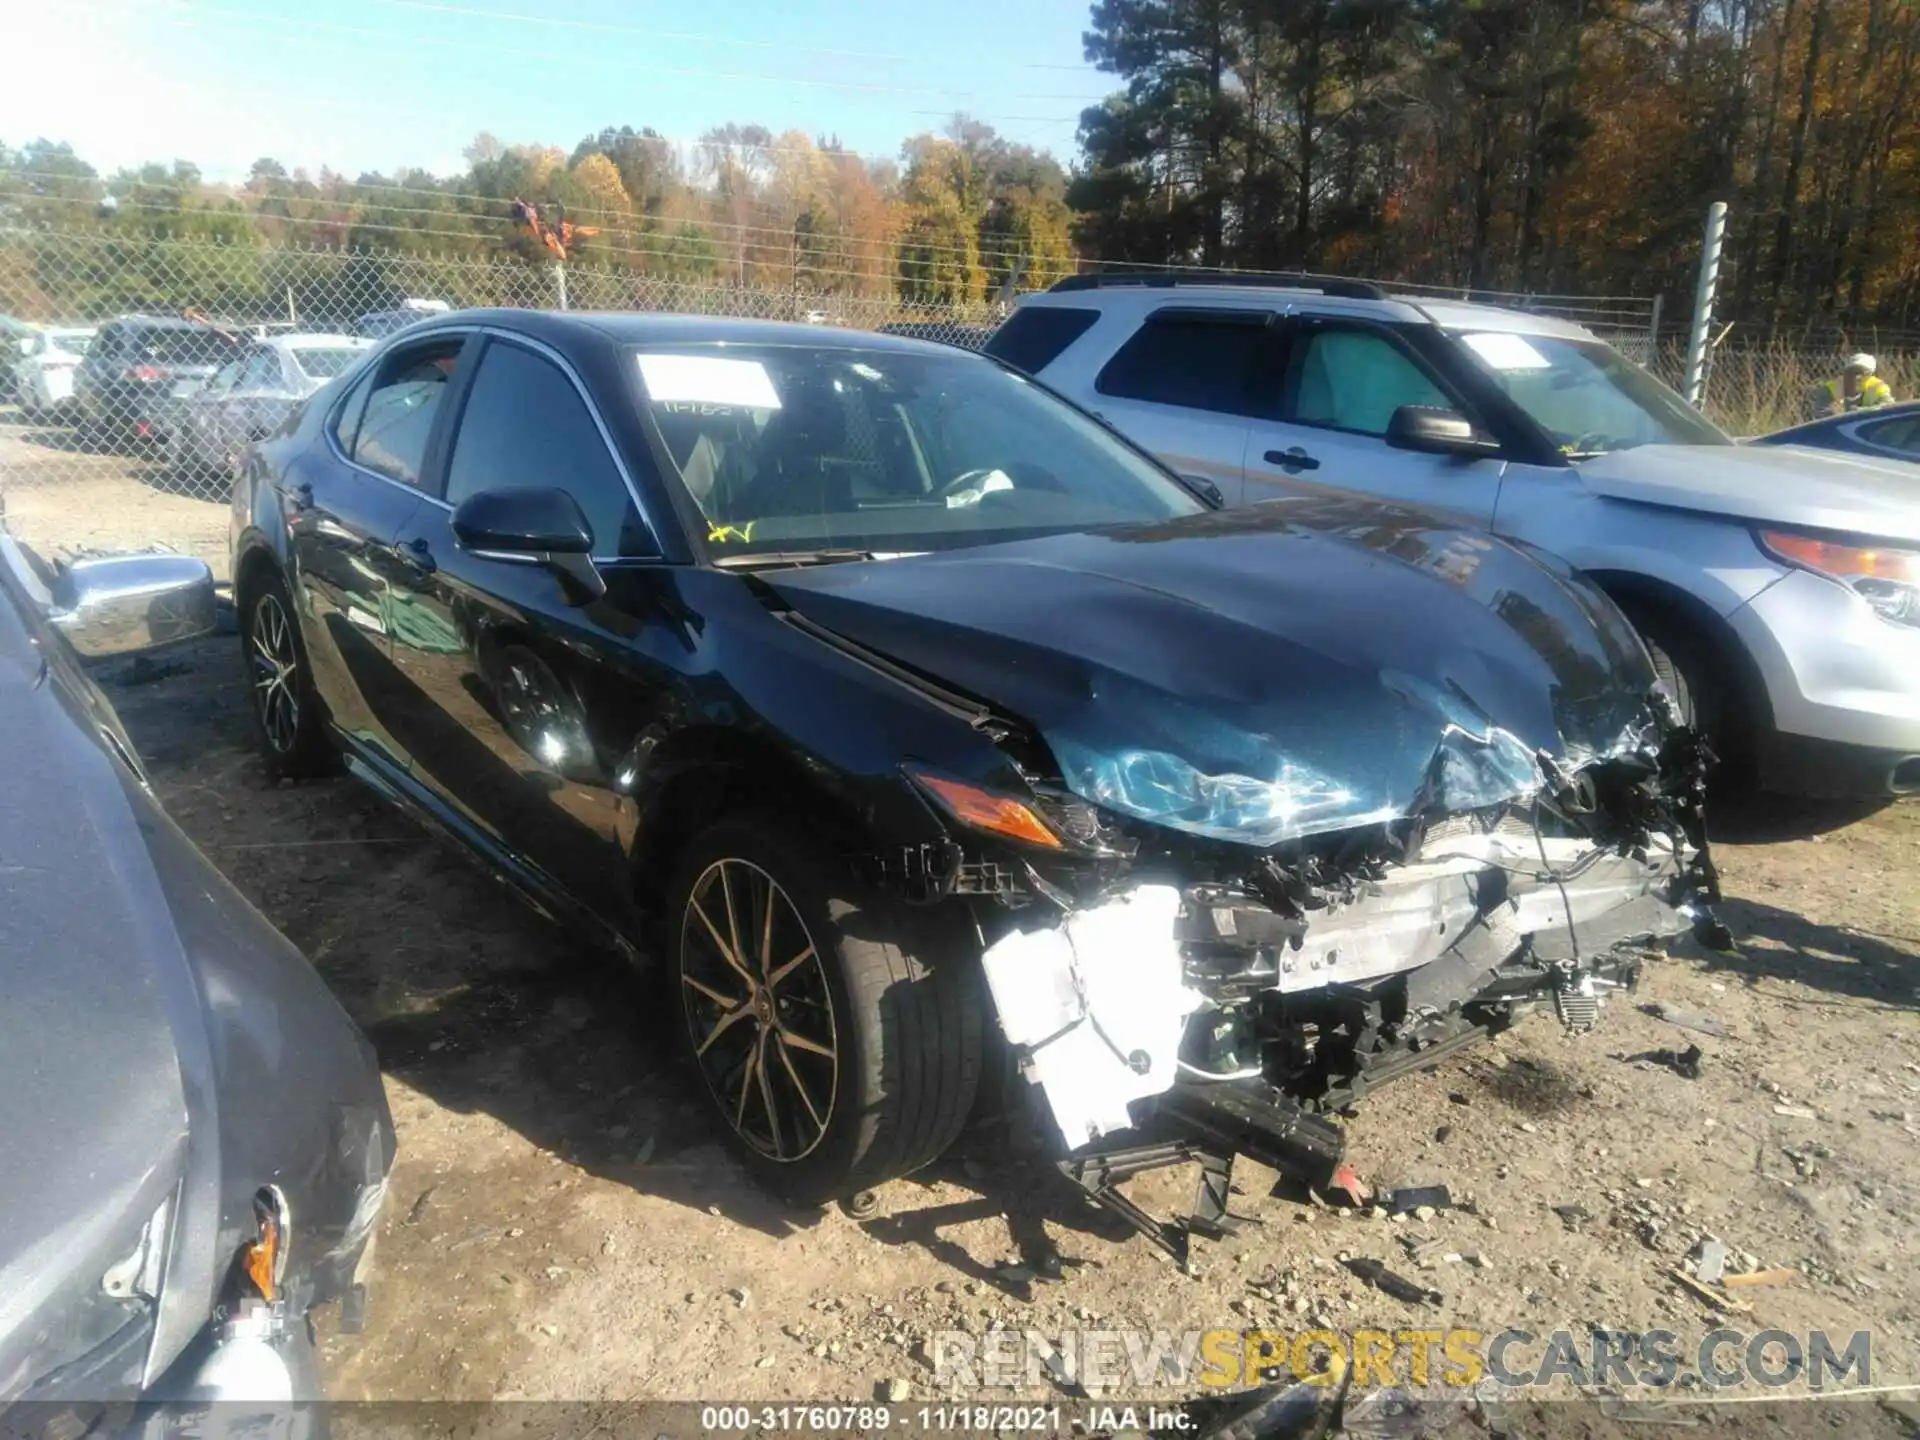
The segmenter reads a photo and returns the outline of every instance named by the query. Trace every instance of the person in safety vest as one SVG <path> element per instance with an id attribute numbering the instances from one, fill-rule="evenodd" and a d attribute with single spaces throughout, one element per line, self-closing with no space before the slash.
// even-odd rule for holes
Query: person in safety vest
<path id="1" fill-rule="evenodd" d="M 1823 389 L 1828 414 L 1836 414 L 1891 404 L 1894 398 L 1889 386 L 1875 374 L 1877 363 L 1873 355 L 1856 352 L 1847 359 L 1841 378 L 1827 382 Z"/>

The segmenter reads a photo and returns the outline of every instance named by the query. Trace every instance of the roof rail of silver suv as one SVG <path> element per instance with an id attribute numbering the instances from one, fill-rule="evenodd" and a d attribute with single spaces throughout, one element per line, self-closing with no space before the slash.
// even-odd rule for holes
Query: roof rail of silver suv
<path id="1" fill-rule="evenodd" d="M 1303 273 L 1207 271 L 1195 272 L 1110 271 L 1071 275 L 1063 278 L 1049 288 L 1052 293 L 1079 291 L 1119 286 L 1160 287 L 1201 286 L 1248 286 L 1312 290 L 1334 298 L 1365 300 L 1389 300 L 1389 293 L 1373 282 Z"/>

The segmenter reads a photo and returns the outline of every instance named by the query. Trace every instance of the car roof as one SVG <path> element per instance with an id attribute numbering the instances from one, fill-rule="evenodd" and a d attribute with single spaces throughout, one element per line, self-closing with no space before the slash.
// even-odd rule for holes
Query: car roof
<path id="1" fill-rule="evenodd" d="M 1771 442 L 1783 442 L 1800 435 L 1820 433 L 1861 421 L 1904 417 L 1920 413 L 1920 400 L 1915 400 L 1850 411 L 1837 415 L 1823 416 L 1756 437 Z"/>
<path id="2" fill-rule="evenodd" d="M 482 309 L 425 317 L 404 331 L 412 339 L 445 329 L 481 324 L 517 330 L 537 338 L 558 338 L 588 329 L 622 345 L 702 344 L 783 345 L 921 353 L 946 357 L 970 353 L 948 345 L 912 337 L 823 325 L 672 313 L 593 312 L 514 309 Z"/>
<path id="3" fill-rule="evenodd" d="M 1554 317 L 1508 307 L 1388 292 L 1381 299 L 1329 294 L 1310 285 L 1203 283 L 1180 284 L 1175 280 L 1165 284 L 1130 284 L 1037 293 L 1023 297 L 1019 306 L 1051 306 L 1144 312 L 1165 308 L 1266 308 L 1300 304 L 1314 313 L 1372 317 L 1393 323 L 1434 325 L 1442 328 L 1492 330 L 1583 340 L 1598 338 L 1582 325 Z"/>
<path id="4" fill-rule="evenodd" d="M 332 332 L 294 332 L 271 335 L 256 343 L 275 349 L 327 347 L 336 348 L 370 349 L 376 342 L 368 338 Z"/>

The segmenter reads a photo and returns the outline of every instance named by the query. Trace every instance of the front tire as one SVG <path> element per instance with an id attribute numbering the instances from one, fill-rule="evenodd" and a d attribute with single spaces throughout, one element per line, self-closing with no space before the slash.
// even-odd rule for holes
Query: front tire
<path id="1" fill-rule="evenodd" d="M 966 1124 L 979 1084 L 984 1046 L 983 977 L 965 930 L 935 910 L 914 910 L 857 886 L 851 872 L 779 821 L 758 816 L 726 818 L 697 837 L 684 856 L 672 886 L 665 935 L 678 1029 L 684 1054 L 737 1155 L 762 1182 L 797 1205 L 821 1205 L 899 1177 L 938 1159 Z"/>
<path id="2" fill-rule="evenodd" d="M 258 745 L 269 777 L 276 780 L 315 778 L 333 772 L 335 760 L 292 601 L 284 580 L 275 572 L 258 581 L 246 594 L 239 625 Z"/>

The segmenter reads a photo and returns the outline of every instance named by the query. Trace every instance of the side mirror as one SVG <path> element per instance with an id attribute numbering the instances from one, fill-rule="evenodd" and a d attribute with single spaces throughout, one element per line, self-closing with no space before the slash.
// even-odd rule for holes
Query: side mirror
<path id="1" fill-rule="evenodd" d="M 105 658 L 149 650 L 208 634 L 217 628 L 213 575 L 205 562 L 188 557 L 164 555 L 122 555 L 80 559 L 69 564 L 51 585 L 52 608 L 48 618 L 66 637 L 77 653 L 86 658 Z"/>
<path id="2" fill-rule="evenodd" d="M 1384 439 L 1390 447 L 1414 452 L 1475 458 L 1497 454 L 1500 448 L 1497 442 L 1479 434 L 1468 419 L 1456 411 L 1439 407 L 1404 405 L 1392 412 Z"/>
<path id="3" fill-rule="evenodd" d="M 557 488 L 516 488 L 486 491 L 470 496 L 455 509 L 450 524 L 460 547 L 481 558 L 548 567 L 591 600 L 605 594 L 605 582 L 589 558 L 595 541 L 588 521 L 571 495 Z"/>

